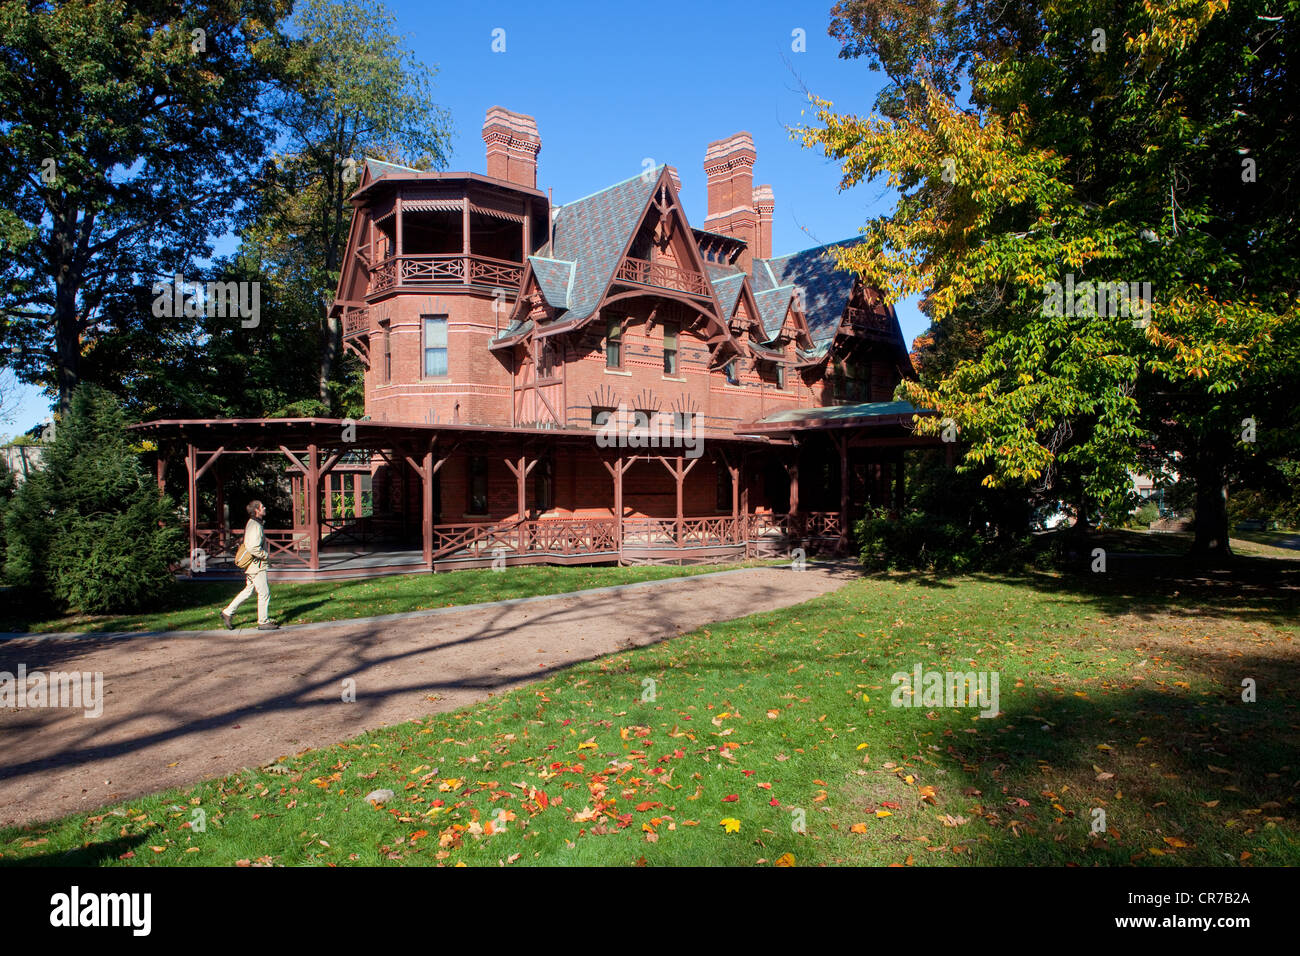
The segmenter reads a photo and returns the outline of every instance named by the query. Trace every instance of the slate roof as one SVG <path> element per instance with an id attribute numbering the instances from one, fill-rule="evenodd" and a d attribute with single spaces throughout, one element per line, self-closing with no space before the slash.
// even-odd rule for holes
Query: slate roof
<path id="1" fill-rule="evenodd" d="M 570 291 L 573 285 L 575 272 L 575 263 L 571 261 L 551 259 L 538 256 L 530 256 L 529 261 L 537 278 L 540 289 L 548 304 L 557 309 L 569 309 Z"/>
<path id="2" fill-rule="evenodd" d="M 566 321 L 579 321 L 589 317 L 599 306 L 600 300 L 620 262 L 622 252 L 641 218 L 664 167 L 660 165 L 649 176 L 642 174 L 557 208 L 553 223 L 553 241 L 543 248 L 544 258 L 572 263 L 572 281 L 568 284 Z"/>
<path id="3" fill-rule="evenodd" d="M 794 287 L 790 285 L 783 285 L 754 294 L 755 302 L 760 312 L 759 319 L 769 341 L 779 333 L 794 293 Z"/>
<path id="4" fill-rule="evenodd" d="M 418 173 L 422 171 L 414 168 L 366 157 L 365 164 L 372 177 L 378 177 L 387 174 L 401 174 Z"/>
<path id="5" fill-rule="evenodd" d="M 843 241 L 822 245 L 784 256 L 754 262 L 754 291 L 759 294 L 784 285 L 796 285 L 802 288 L 810 334 L 815 343 L 831 340 L 838 326 L 856 278 L 853 273 L 836 269 L 834 260 L 828 251 L 831 246 L 851 246 L 861 242 L 863 237 L 857 237 Z"/>
<path id="6" fill-rule="evenodd" d="M 745 276 L 743 272 L 735 271 L 716 278 L 711 271 L 709 277 L 720 305 L 723 321 L 730 318 L 734 310 L 742 289 Z"/>

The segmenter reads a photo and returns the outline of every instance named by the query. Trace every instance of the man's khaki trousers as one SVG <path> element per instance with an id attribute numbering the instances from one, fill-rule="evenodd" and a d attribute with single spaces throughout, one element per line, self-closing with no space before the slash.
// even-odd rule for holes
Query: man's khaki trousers
<path id="1" fill-rule="evenodd" d="M 240 605 L 256 591 L 258 598 L 258 625 L 269 622 L 268 614 L 270 594 L 266 569 L 262 569 L 255 574 L 246 575 L 246 584 L 244 588 L 225 609 L 226 614 L 232 616 Z"/>

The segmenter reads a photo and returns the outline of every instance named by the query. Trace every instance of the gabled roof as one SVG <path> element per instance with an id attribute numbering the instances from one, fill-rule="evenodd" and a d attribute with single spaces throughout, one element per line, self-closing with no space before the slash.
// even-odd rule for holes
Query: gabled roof
<path id="1" fill-rule="evenodd" d="M 794 294 L 794 285 L 783 285 L 755 293 L 754 299 L 759 311 L 759 319 L 769 341 L 779 334 Z"/>
<path id="2" fill-rule="evenodd" d="M 602 297 L 620 263 L 623 251 L 639 224 L 665 166 L 654 169 L 653 175 L 642 174 L 557 208 L 554 215 L 552 241 L 541 250 L 541 258 L 571 262 L 573 273 L 566 297 L 568 313 L 565 321 L 580 321 L 590 316 L 599 306 Z"/>
<path id="3" fill-rule="evenodd" d="M 822 245 L 781 257 L 754 261 L 754 288 L 757 295 L 781 286 L 792 285 L 801 287 L 811 337 L 815 343 L 831 339 L 834 335 L 857 278 L 854 273 L 837 269 L 829 249 L 834 246 L 848 247 L 861 242 L 864 237 L 856 237 L 844 241 Z"/>
<path id="4" fill-rule="evenodd" d="M 745 276 L 743 272 L 715 273 L 713 265 L 709 263 L 708 270 L 710 279 L 724 317 L 730 317 L 734 311 L 744 283 Z"/>
<path id="5" fill-rule="evenodd" d="M 528 257 L 538 282 L 539 287 L 548 304 L 558 310 L 569 309 L 570 296 L 575 274 L 575 263 L 571 261 L 551 259 L 539 256 Z"/>

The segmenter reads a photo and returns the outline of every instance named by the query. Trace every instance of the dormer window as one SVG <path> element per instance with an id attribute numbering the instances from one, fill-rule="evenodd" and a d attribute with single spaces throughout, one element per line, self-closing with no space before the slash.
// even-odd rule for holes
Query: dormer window
<path id="1" fill-rule="evenodd" d="M 739 385 L 737 365 L 737 360 L 733 358 L 725 365 L 724 370 L 727 383 L 733 385 Z"/>

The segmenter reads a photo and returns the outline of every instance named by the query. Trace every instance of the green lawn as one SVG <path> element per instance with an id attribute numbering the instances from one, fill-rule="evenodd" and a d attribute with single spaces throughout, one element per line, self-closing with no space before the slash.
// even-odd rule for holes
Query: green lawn
<path id="1" fill-rule="evenodd" d="M 1234 573 L 1192 577 L 1164 558 L 1113 563 L 1108 574 L 1075 579 L 1046 575 L 942 579 L 907 575 L 866 578 L 804 605 L 711 627 L 653 647 L 594 661 L 470 708 L 380 730 L 327 750 L 311 751 L 207 784 L 0 835 L 0 862 L 200 865 L 319 864 L 761 864 L 981 865 L 985 864 L 1300 865 L 1296 822 L 1299 563 L 1248 560 Z M 891 674 L 923 669 L 999 672 L 1001 714 L 984 720 L 968 709 L 891 707 Z M 364 795 L 385 787 L 397 795 L 384 807 L 370 805 Z M 1242 702 L 1242 678 L 1257 681 L 1258 701 Z M 1091 834 L 1095 808 L 1106 811 L 1106 833 Z M 188 827 L 196 809 L 205 812 L 205 832 Z"/>
<path id="2" fill-rule="evenodd" d="M 589 588 L 670 578 L 772 563 L 766 561 L 732 565 L 618 567 L 519 566 L 498 573 L 487 569 L 309 583 L 271 583 L 271 616 L 283 625 L 347 619 L 567 592 Z M 152 611 L 117 615 L 59 615 L 22 601 L 17 595 L 7 594 L 0 612 L 0 631 L 20 632 L 205 630 L 222 628 L 219 613 L 239 591 L 243 582 L 200 582 L 176 581 Z M 252 597 L 235 613 L 236 626 L 253 626 L 256 622 L 256 596 Z"/>

